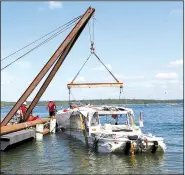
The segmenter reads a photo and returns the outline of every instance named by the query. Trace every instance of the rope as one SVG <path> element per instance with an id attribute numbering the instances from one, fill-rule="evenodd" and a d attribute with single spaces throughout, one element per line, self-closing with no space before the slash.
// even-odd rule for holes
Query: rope
<path id="1" fill-rule="evenodd" d="M 47 36 L 54 32 L 67 25 L 72 22 L 72 23 L 82 17 L 80 16 L 75 18 L 63 25 L 50 32 L 39 38 L 25 46 L 18 50 L 14 52 L 2 59 L 0 60 L 2 61 L 15 54 L 24 49 L 33 44 Z"/>
<path id="2" fill-rule="evenodd" d="M 85 65 L 91 56 L 92 54 L 91 52 L 90 54 L 80 69 L 77 73 L 75 77 L 73 79 L 71 83 L 75 82 L 74 81 L 77 77 Z"/>
<path id="3" fill-rule="evenodd" d="M 76 101 L 76 100 L 73 95 L 72 92 L 70 93 L 74 101 Z"/>
<path id="4" fill-rule="evenodd" d="M 71 89 L 69 89 L 70 93 L 69 91 L 69 95 L 71 95 L 74 101 L 77 101 L 75 98 L 74 97 L 73 92 L 72 94 Z M 80 101 L 78 101 L 78 102 L 82 102 Z M 70 101 L 69 102 L 70 104 Z"/>
<path id="5" fill-rule="evenodd" d="M 96 54 L 94 51 L 93 53 L 102 64 L 112 76 L 118 83 L 119 81 L 118 80 L 113 74 L 106 66 L 100 59 Z"/>
<path id="6" fill-rule="evenodd" d="M 40 47 L 41 46 L 54 38 L 65 31 L 71 27 L 73 26 L 70 26 L 66 27 L 67 28 L 61 30 L 47 39 L 45 40 L 41 43 L 33 48 L 32 49 L 21 56 L 19 57 L 15 60 L 10 63 L 1 69 L 1 71 L 8 67 L 14 63 L 28 54 L 34 50 Z"/>

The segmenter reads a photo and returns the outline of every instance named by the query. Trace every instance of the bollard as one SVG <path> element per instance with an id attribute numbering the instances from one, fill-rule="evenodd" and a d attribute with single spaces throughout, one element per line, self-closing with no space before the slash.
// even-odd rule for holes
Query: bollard
<path id="1" fill-rule="evenodd" d="M 55 133 L 56 129 L 56 118 L 55 120 L 54 118 L 50 120 L 50 133 Z"/>
<path id="2" fill-rule="evenodd" d="M 42 124 L 36 124 L 36 140 L 43 140 L 43 133 L 44 125 Z"/>

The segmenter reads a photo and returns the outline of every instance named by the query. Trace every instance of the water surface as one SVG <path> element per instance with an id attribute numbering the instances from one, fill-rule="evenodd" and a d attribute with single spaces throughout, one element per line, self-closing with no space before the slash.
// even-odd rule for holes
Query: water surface
<path id="1" fill-rule="evenodd" d="M 116 174 L 152 174 L 183 173 L 183 105 L 179 104 L 175 106 L 169 106 L 166 104 L 159 104 L 155 105 L 146 106 L 142 105 L 127 105 L 134 109 L 136 123 L 137 125 L 140 111 L 144 112 L 143 113 L 144 127 L 142 132 L 151 133 L 154 135 L 163 137 L 168 148 L 164 154 L 147 154 L 135 155 L 134 157 L 122 155 L 106 154 L 95 153 L 94 151 L 87 149 L 83 143 L 77 140 L 68 137 L 61 132 L 44 136 L 43 141 L 38 141 L 32 140 L 6 152 L 1 152 L 1 171 L 7 173 L 36 174 L 40 173 L 49 174 Z M 35 114 L 39 114 L 40 117 L 47 117 L 48 115 L 46 107 L 37 107 L 33 110 Z M 4 117 L 10 109 L 10 107 L 6 107 L 1 110 L 1 117 Z"/>

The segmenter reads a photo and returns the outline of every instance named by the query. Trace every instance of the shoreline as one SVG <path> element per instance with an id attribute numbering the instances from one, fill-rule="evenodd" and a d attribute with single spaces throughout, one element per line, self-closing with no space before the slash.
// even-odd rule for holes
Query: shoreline
<path id="1" fill-rule="evenodd" d="M 175 104 L 175 105 L 179 104 L 183 104 L 183 99 L 181 100 L 143 100 L 143 99 L 141 100 L 137 99 L 139 100 L 128 99 L 124 100 L 110 99 L 106 99 L 104 100 L 81 100 L 82 103 L 85 104 L 90 104 L 88 103 L 95 105 L 144 105 L 159 104 Z M 8 102 L 5 101 L 1 102 L 1 108 L 13 106 L 17 102 Z M 67 101 L 58 101 L 56 100 L 55 102 L 57 106 L 69 106 L 69 102 Z M 37 105 L 35 106 L 46 106 L 48 102 L 49 101 L 39 101 Z M 29 104 L 32 102 L 28 101 L 28 105 Z M 76 101 L 77 104 L 79 101 Z"/>

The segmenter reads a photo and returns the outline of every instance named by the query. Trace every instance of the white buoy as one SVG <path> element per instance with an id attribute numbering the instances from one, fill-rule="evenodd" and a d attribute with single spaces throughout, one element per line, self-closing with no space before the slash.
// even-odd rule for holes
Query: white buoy
<path id="1" fill-rule="evenodd" d="M 43 133 L 44 125 L 42 124 L 36 124 L 36 140 L 39 140 L 37 141 L 42 140 L 43 140 Z"/>
<path id="2" fill-rule="evenodd" d="M 50 122 L 50 133 L 55 133 L 56 131 L 56 119 L 51 119 Z"/>

